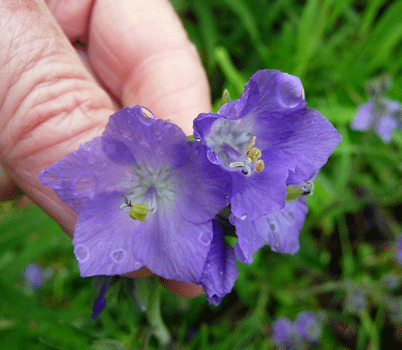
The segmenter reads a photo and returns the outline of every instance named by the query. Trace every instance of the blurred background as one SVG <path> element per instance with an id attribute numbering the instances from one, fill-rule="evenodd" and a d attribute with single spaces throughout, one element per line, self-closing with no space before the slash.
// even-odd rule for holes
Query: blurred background
<path id="1" fill-rule="evenodd" d="M 275 253 L 267 246 L 254 255 L 252 265 L 238 264 L 239 275 L 232 293 L 226 296 L 218 307 L 208 304 L 204 295 L 194 299 L 179 298 L 163 290 L 161 299 L 162 317 L 173 338 L 167 349 L 217 349 L 221 350 L 298 348 L 305 349 L 366 349 L 395 348 L 402 346 L 402 230 L 400 213 L 402 200 L 402 133 L 398 127 L 387 144 L 372 131 L 363 132 L 351 130 L 350 125 L 359 107 L 373 98 L 368 81 L 386 74 L 393 81 L 380 92 L 390 100 L 402 101 L 402 1 L 297 0 L 171 0 L 190 38 L 197 47 L 208 75 L 215 111 L 226 87 L 233 99 L 238 98 L 250 76 L 260 69 L 277 69 L 299 77 L 303 83 L 309 108 L 318 109 L 337 129 L 344 139 L 315 179 L 314 195 L 308 197 L 309 213 L 300 235 L 301 250 L 293 256 Z M 138 303 L 117 281 L 107 292 L 107 306 L 95 322 L 91 318 L 94 293 L 93 279 L 80 277 L 70 238 L 54 222 L 24 196 L 0 205 L 0 348 L 8 349 L 162 349 Z M 308 336 L 288 343 L 287 334 L 281 324 L 285 318 L 296 324 L 298 319 Z M 308 310 L 314 322 L 300 321 Z"/>

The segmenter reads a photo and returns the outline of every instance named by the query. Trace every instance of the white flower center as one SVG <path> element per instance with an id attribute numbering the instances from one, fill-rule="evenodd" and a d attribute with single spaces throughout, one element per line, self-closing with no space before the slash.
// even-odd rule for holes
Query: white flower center
<path id="1" fill-rule="evenodd" d="M 148 205 L 149 210 L 149 214 L 155 214 L 159 210 L 166 210 L 174 204 L 176 200 L 176 195 L 173 190 L 176 178 L 175 174 L 169 169 L 160 169 L 156 170 L 150 166 L 137 165 L 132 167 L 132 171 L 130 180 L 128 180 L 131 188 L 126 196 L 128 201 L 133 204 L 138 203 L 142 203 Z"/>

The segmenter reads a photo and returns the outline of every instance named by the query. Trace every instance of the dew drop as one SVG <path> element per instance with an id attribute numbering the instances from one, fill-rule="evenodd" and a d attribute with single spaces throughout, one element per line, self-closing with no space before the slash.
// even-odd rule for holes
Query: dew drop
<path id="1" fill-rule="evenodd" d="M 289 211 L 288 216 L 291 217 L 289 218 L 293 220 L 294 219 L 294 215 L 293 212 Z"/>
<path id="2" fill-rule="evenodd" d="M 96 162 L 96 158 L 92 156 L 91 156 L 87 158 L 87 162 L 92 165 L 94 165 Z"/>
<path id="3" fill-rule="evenodd" d="M 99 249 L 103 250 L 104 249 L 104 245 L 103 241 L 100 241 L 99 245 Z"/>
<path id="4" fill-rule="evenodd" d="M 80 174 L 76 177 L 76 178 L 73 183 L 73 189 L 76 195 L 86 195 L 91 194 L 96 190 L 97 182 L 96 178 L 93 174 L 85 172 Z"/>
<path id="5" fill-rule="evenodd" d="M 124 259 L 126 255 L 126 254 L 125 250 L 121 249 L 117 249 L 112 252 L 110 256 L 114 262 L 119 263 L 121 263 Z"/>
<path id="6" fill-rule="evenodd" d="M 201 232 L 198 239 L 200 243 L 206 246 L 209 245 L 212 239 L 211 237 L 211 233 L 209 232 Z"/>
<path id="7" fill-rule="evenodd" d="M 301 83 L 299 79 L 295 77 L 285 73 L 280 77 L 280 81 L 277 84 L 276 90 L 278 99 L 283 106 L 283 107 L 290 108 L 296 107 L 302 100 L 301 95 L 303 88 Z"/>
<path id="8" fill-rule="evenodd" d="M 181 274 L 177 273 L 175 274 L 173 279 L 177 281 L 180 281 L 182 277 Z"/>
<path id="9" fill-rule="evenodd" d="M 241 220 L 246 220 L 248 216 L 245 214 L 244 213 L 241 217 Z"/>
<path id="10" fill-rule="evenodd" d="M 141 123 L 147 126 L 155 124 L 157 120 L 150 110 L 144 107 L 141 107 L 142 112 L 142 116 L 138 116 L 140 117 L 138 118 Z"/>
<path id="11" fill-rule="evenodd" d="M 207 157 L 209 161 L 215 164 L 219 164 L 219 159 L 216 155 L 214 151 L 209 149 L 208 151 L 207 149 Z"/>
<path id="12" fill-rule="evenodd" d="M 223 271 L 219 271 L 219 274 L 222 275 L 223 275 Z"/>
<path id="13" fill-rule="evenodd" d="M 273 223 L 270 224 L 270 229 L 274 232 L 275 232 L 277 228 L 275 224 Z"/>
<path id="14" fill-rule="evenodd" d="M 229 222 L 233 225 L 235 225 L 235 221 L 236 219 L 233 213 L 232 212 L 229 216 Z"/>
<path id="15" fill-rule="evenodd" d="M 130 138 L 132 134 L 130 130 L 126 129 L 122 129 L 121 131 L 120 129 L 120 134 L 125 138 Z"/>
<path id="16" fill-rule="evenodd" d="M 89 252 L 88 248 L 85 245 L 81 244 L 77 244 L 74 249 L 74 253 L 76 257 L 79 262 L 85 262 L 89 257 Z"/>
<path id="17" fill-rule="evenodd" d="M 134 265 L 135 270 L 139 270 L 137 269 L 141 268 L 142 264 L 138 261 L 136 261 L 135 260 Z"/>
<path id="18" fill-rule="evenodd" d="M 42 184 L 49 187 L 54 188 L 58 188 L 60 185 L 62 181 L 62 173 L 58 166 L 54 165 L 42 171 L 39 175 L 39 179 Z"/>

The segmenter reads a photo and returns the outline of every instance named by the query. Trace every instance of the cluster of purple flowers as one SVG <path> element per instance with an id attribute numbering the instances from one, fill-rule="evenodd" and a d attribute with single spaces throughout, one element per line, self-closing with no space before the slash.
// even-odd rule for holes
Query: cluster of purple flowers
<path id="1" fill-rule="evenodd" d="M 322 329 L 322 324 L 316 314 L 312 312 L 305 311 L 305 312 L 300 312 L 293 324 L 289 318 L 282 317 L 273 322 L 272 327 L 272 336 L 276 344 L 281 347 L 287 349 L 306 349 L 311 344 L 318 343 L 321 337 Z"/>
<path id="2" fill-rule="evenodd" d="M 237 276 L 236 259 L 251 264 L 253 254 L 267 242 L 274 251 L 293 254 L 299 250 L 298 236 L 307 211 L 304 195 L 311 192 L 311 179 L 325 163 L 341 139 L 335 128 L 315 109 L 307 109 L 300 80 L 296 77 L 273 70 L 262 70 L 252 76 L 239 99 L 225 103 L 217 113 L 200 114 L 194 121 L 194 142 L 188 141 L 182 130 L 171 122 L 157 119 L 144 107 L 125 108 L 112 115 L 102 135 L 81 145 L 78 150 L 67 155 L 39 174 L 42 184 L 51 187 L 62 201 L 75 211 L 77 218 L 73 240 L 74 250 L 82 276 L 125 274 L 145 266 L 154 273 L 164 278 L 204 285 L 208 301 L 217 305 L 225 294 L 231 291 Z M 231 209 L 230 222 L 234 225 L 238 239 L 234 248 L 225 242 L 223 230 L 215 219 L 217 214 L 229 204 Z"/>

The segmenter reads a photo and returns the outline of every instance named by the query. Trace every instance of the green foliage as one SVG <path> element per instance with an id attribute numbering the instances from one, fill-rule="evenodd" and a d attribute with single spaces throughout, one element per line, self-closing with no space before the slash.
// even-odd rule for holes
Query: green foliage
<path id="1" fill-rule="evenodd" d="M 402 27 L 400 23 L 402 1 L 297 0 L 191 0 L 174 0 L 174 4 L 193 43 L 197 46 L 210 82 L 214 109 L 218 109 L 225 88 L 233 99 L 238 98 L 247 80 L 258 69 L 277 69 L 299 76 L 303 83 L 309 107 L 317 109 L 336 126 L 344 139 L 326 165 L 314 180 L 314 194 L 308 197 L 309 214 L 300 236 L 301 250 L 294 256 L 273 253 L 267 246 L 255 255 L 252 265 L 238 264 L 239 275 L 233 292 L 223 299 L 219 307 L 209 306 L 204 296 L 193 299 L 181 299 L 164 290 L 161 295 L 162 317 L 173 338 L 168 349 L 273 349 L 270 324 L 278 317 L 285 316 L 293 320 L 300 311 L 313 310 L 320 314 L 325 322 L 319 349 L 380 349 L 384 344 L 384 339 L 402 341 L 395 325 L 401 322 L 401 289 L 390 289 L 383 281 L 393 279 L 400 282 L 402 270 L 394 258 L 394 238 L 402 234 L 402 226 L 396 212 L 402 201 L 402 136 L 399 130 L 395 133 L 390 144 L 384 144 L 375 134 L 352 131 L 349 127 L 358 106 L 368 100 L 364 90 L 366 81 L 385 72 L 395 79 L 389 94 L 390 98 L 402 100 Z M 158 349 L 163 347 L 154 334 L 154 318 L 144 314 L 136 302 L 150 303 L 140 287 L 136 294 L 122 291 L 118 283 L 107 291 L 107 306 L 96 321 L 91 321 L 91 308 L 93 297 L 91 278 L 80 278 L 70 239 L 36 205 L 25 209 L 14 208 L 9 202 L 0 205 L 0 344 L 3 349 Z M 33 262 L 44 268 L 47 274 L 43 287 L 35 291 L 26 286 L 23 277 L 24 267 Z M 368 296 L 368 303 L 358 315 L 351 314 L 343 307 L 346 296 L 358 288 Z M 149 298 L 159 299 L 159 294 L 151 294 Z"/>

